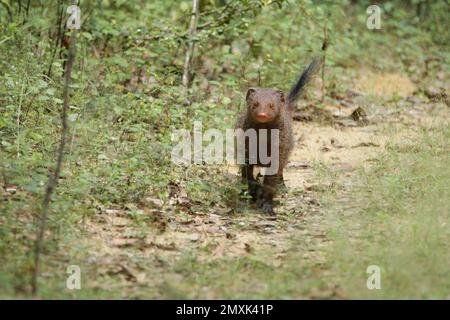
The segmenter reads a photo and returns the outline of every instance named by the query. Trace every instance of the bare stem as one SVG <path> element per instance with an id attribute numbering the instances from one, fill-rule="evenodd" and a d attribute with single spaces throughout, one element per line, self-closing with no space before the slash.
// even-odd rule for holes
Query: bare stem
<path id="1" fill-rule="evenodd" d="M 194 38 L 197 28 L 197 24 L 199 13 L 199 0 L 193 0 L 193 5 L 189 30 L 189 42 L 188 49 L 186 52 L 184 67 L 184 70 L 182 78 L 182 83 L 187 89 L 190 84 L 190 72 L 191 64 L 193 56 L 195 43 L 193 38 Z"/>
<path id="2" fill-rule="evenodd" d="M 77 31 L 75 28 L 71 34 L 69 46 L 69 52 L 64 75 L 63 104 L 62 112 L 61 116 L 62 120 L 62 129 L 61 138 L 58 150 L 57 157 L 56 167 L 54 174 L 50 174 L 46 190 L 45 196 L 43 200 L 42 207 L 36 240 L 35 239 L 34 258 L 34 267 L 32 277 L 32 292 L 34 296 L 38 293 L 38 277 L 40 272 L 41 252 L 42 254 L 43 243 L 47 222 L 50 202 L 53 193 L 57 185 L 62 167 L 65 147 L 69 129 L 68 125 L 67 116 L 69 105 L 69 88 L 71 80 L 71 74 L 76 52 L 75 44 L 76 44 Z"/>
<path id="3" fill-rule="evenodd" d="M 325 90 L 325 73 L 326 53 L 329 44 L 328 35 L 328 21 L 329 15 L 327 14 L 325 20 L 326 18 L 325 22 L 323 32 L 324 35 L 322 47 L 323 55 L 323 60 L 321 76 L 321 102 L 323 102 L 325 98 L 326 93 Z"/>

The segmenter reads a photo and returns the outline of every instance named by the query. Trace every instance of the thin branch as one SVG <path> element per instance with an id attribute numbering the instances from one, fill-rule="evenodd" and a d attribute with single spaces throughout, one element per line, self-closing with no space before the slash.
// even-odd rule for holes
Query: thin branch
<path id="1" fill-rule="evenodd" d="M 38 291 L 38 278 L 40 271 L 41 254 L 43 246 L 43 242 L 47 223 L 50 201 L 53 193 L 58 183 L 59 178 L 63 162 L 65 148 L 69 129 L 68 125 L 67 116 L 69 105 L 69 88 L 71 81 L 71 74 L 76 52 L 76 44 L 77 30 L 73 29 L 70 39 L 68 56 L 64 74 L 63 105 L 61 117 L 62 119 L 62 129 L 61 138 L 57 155 L 56 168 L 53 175 L 50 174 L 46 190 L 45 196 L 43 200 L 37 236 L 35 243 L 34 256 L 34 267 L 32 277 L 32 292 L 35 296 Z"/>
<path id="2" fill-rule="evenodd" d="M 46 77 L 51 77 L 52 67 L 55 59 L 56 53 L 60 45 L 60 42 L 62 45 L 62 36 L 63 38 L 62 32 L 62 28 L 64 12 L 64 8 L 62 5 L 61 0 L 58 1 L 57 10 L 57 25 L 58 29 L 57 34 L 56 41 L 52 52 L 48 70 L 46 75 L 48 76 Z"/>
<path id="3" fill-rule="evenodd" d="M 194 38 L 197 28 L 197 24 L 199 13 L 199 0 L 193 0 L 193 4 L 191 20 L 189 30 L 189 42 L 188 49 L 186 53 L 184 66 L 184 70 L 182 78 L 182 82 L 185 87 L 188 88 L 190 83 L 190 68 L 193 56 L 194 50 Z"/>
<path id="4" fill-rule="evenodd" d="M 27 2 L 26 11 L 26 15 L 28 18 L 30 5 L 31 0 L 29 0 Z"/>
<path id="5" fill-rule="evenodd" d="M 0 5 L 1 3 L 6 9 L 8 14 L 9 22 L 12 22 L 13 20 L 13 18 L 10 6 L 8 6 L 10 5 L 2 1 L 0 1 Z"/>
<path id="6" fill-rule="evenodd" d="M 325 96 L 326 95 L 325 88 L 325 73 L 326 53 L 329 44 L 328 33 L 328 22 L 329 14 L 327 13 L 325 20 L 323 31 L 324 36 L 322 46 L 323 56 L 323 60 L 321 78 L 322 81 L 321 86 L 321 102 L 324 102 Z"/>
<path id="7" fill-rule="evenodd" d="M 20 15 L 21 14 L 22 4 L 21 0 L 18 0 L 18 14 Z"/>
<path id="8" fill-rule="evenodd" d="M 27 22 L 29 15 L 30 4 L 31 0 L 27 0 L 27 2 L 25 8 L 25 12 L 23 20 L 23 24 L 25 24 Z"/>

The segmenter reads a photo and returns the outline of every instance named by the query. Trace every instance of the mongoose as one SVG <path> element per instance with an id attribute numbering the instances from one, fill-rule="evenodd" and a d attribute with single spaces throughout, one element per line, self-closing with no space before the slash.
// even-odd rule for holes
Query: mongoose
<path id="1" fill-rule="evenodd" d="M 251 129 L 256 129 L 257 147 L 256 153 L 260 150 L 259 142 L 261 134 L 259 129 L 267 129 L 267 147 L 266 152 L 270 155 L 267 150 L 271 150 L 271 129 L 278 129 L 279 140 L 278 151 L 278 169 L 276 174 L 264 175 L 263 184 L 260 186 L 254 176 L 254 166 L 264 167 L 268 167 L 270 163 L 262 164 L 258 153 L 255 164 L 250 163 L 249 159 L 251 156 L 250 152 L 254 152 L 249 147 L 248 139 L 245 142 L 245 164 L 241 166 L 241 172 L 243 180 L 248 184 L 248 191 L 254 201 L 259 201 L 264 213 L 274 215 L 273 204 L 273 200 L 278 184 L 284 184 L 283 177 L 283 169 L 287 165 L 289 156 L 293 148 L 294 143 L 293 138 L 291 112 L 297 99 L 301 94 L 304 87 L 310 80 L 313 75 L 319 68 L 321 64 L 321 60 L 316 58 L 306 67 L 300 76 L 291 88 L 286 98 L 284 92 L 276 89 L 260 88 L 249 88 L 246 94 L 246 100 L 247 108 L 239 118 L 236 126 L 244 131 Z"/>

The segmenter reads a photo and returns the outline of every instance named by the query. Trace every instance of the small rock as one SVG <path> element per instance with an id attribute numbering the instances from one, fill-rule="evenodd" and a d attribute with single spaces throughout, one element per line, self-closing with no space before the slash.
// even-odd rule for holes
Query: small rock
<path id="1" fill-rule="evenodd" d="M 146 281 L 146 274 L 142 272 L 143 273 L 139 273 L 135 275 L 137 276 L 135 277 L 137 282 L 140 284 L 144 284 Z"/>
<path id="2" fill-rule="evenodd" d="M 197 242 L 200 238 L 200 235 L 198 234 L 193 234 L 189 236 L 189 240 L 193 242 Z"/>

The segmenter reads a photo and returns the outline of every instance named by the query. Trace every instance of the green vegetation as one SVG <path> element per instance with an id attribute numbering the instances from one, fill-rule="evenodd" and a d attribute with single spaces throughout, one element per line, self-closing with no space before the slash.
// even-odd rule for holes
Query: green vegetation
<path id="1" fill-rule="evenodd" d="M 351 206 L 328 213 L 335 244 L 330 259 L 333 271 L 339 276 L 343 289 L 351 294 L 352 298 L 417 299 L 448 299 L 450 280 L 450 252 L 448 242 L 450 234 L 448 227 L 450 200 L 448 184 L 450 180 L 450 172 L 447 164 L 449 159 L 449 128 L 439 126 L 430 130 L 423 130 L 416 140 L 407 142 L 403 140 L 393 142 L 377 164 L 368 172 L 361 172 L 360 179 L 361 186 L 350 190 Z M 382 282 L 382 290 L 367 291 L 365 281 L 365 268 L 372 264 L 381 266 Z M 341 197 L 343 192 L 339 189 L 334 196 Z"/>
<path id="2" fill-rule="evenodd" d="M 312 57 L 321 55 L 325 24 L 329 38 L 325 77 L 326 98 L 320 103 L 317 91 L 309 90 L 306 101 L 324 109 L 354 87 L 357 75 L 365 70 L 406 75 L 416 86 L 415 96 L 434 104 L 443 104 L 429 87 L 448 88 L 448 83 L 436 83 L 449 69 L 448 1 L 386 1 L 382 3 L 382 29 L 370 31 L 366 27 L 368 1 L 282 1 L 256 0 L 202 1 L 192 69 L 192 84 L 188 91 L 181 85 L 192 1 L 81 0 L 82 26 L 77 39 L 77 53 L 70 96 L 69 133 L 62 174 L 53 199 L 43 255 L 39 298 L 443 298 L 449 297 L 449 209 L 448 126 L 435 127 L 412 142 L 395 141 L 379 152 L 376 163 L 349 178 L 328 163 L 321 163 L 313 169 L 320 188 L 312 195 L 325 204 L 315 216 L 302 218 L 295 209 L 285 209 L 274 227 L 284 247 L 247 248 L 235 254 L 218 254 L 221 240 L 187 239 L 199 219 L 227 219 L 226 239 L 248 232 L 256 223 L 245 219 L 266 219 L 239 198 L 240 184 L 221 166 L 176 166 L 170 161 L 171 135 L 176 129 L 192 129 L 194 121 L 202 121 L 204 128 L 230 129 L 243 105 L 245 89 L 250 86 L 276 87 L 286 90 L 302 68 Z M 63 75 L 68 32 L 58 32 L 61 12 L 65 12 L 69 1 L 58 1 L 57 5 L 41 0 L 31 1 L 27 10 L 21 2 L 3 0 L 0 7 L 0 298 L 29 298 L 36 224 L 49 173 L 54 167 L 61 132 L 60 113 L 62 105 Z M 406 101 L 406 97 L 364 96 L 363 107 L 376 105 L 382 113 Z M 66 290 L 66 267 L 72 264 L 81 265 L 84 289 L 77 291 Z M 367 291 L 365 284 L 368 264 L 382 265 L 382 290 Z M 311 196 L 302 184 L 283 199 Z M 127 217 L 128 225 L 124 227 L 110 217 L 112 209 Z M 345 191 L 352 206 L 344 213 L 338 200 Z M 158 244 L 156 239 L 173 236 L 179 223 L 184 229 L 173 240 Z M 342 179 L 357 180 L 359 187 L 344 191 Z M 303 201 L 294 208 L 304 213 L 311 210 Z M 117 248 L 108 252 L 102 245 L 118 242 Z M 326 244 L 311 229 L 327 236 Z M 266 233 L 257 231 L 263 242 L 269 238 Z M 133 245 L 122 244 L 123 239 L 133 239 Z M 383 127 L 388 138 L 393 134 Z M 153 204 L 160 199 L 165 206 Z"/>

